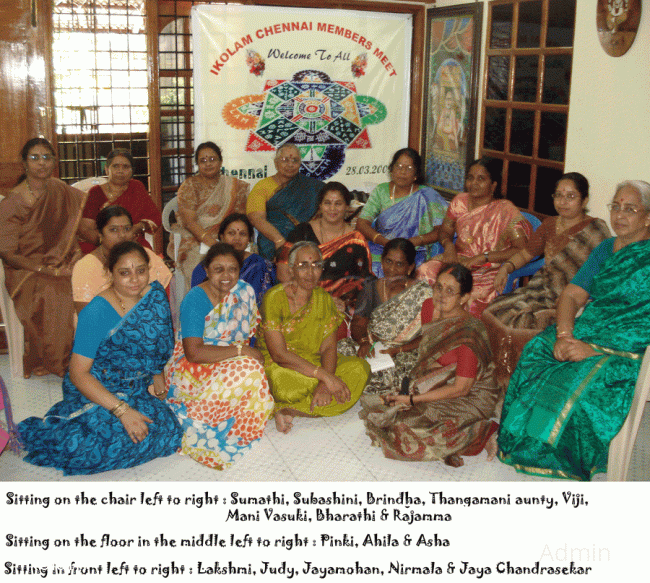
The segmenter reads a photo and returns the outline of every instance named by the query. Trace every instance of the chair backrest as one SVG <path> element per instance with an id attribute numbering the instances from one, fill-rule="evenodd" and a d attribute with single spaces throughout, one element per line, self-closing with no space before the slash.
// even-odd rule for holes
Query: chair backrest
<path id="1" fill-rule="evenodd" d="M 522 216 L 527 219 L 530 223 L 533 229 L 533 231 L 536 231 L 541 224 L 541 220 L 534 215 L 530 213 L 523 211 L 521 211 Z"/>
<path id="2" fill-rule="evenodd" d="M 172 212 L 178 213 L 178 203 L 177 196 L 175 196 L 166 203 L 163 209 L 162 214 L 162 222 L 164 229 L 168 232 L 172 232 L 170 221 L 170 216 Z"/>
<path id="3" fill-rule="evenodd" d="M 104 184 L 109 180 L 106 176 L 101 176 L 99 177 L 91 177 L 83 179 L 71 185 L 71 186 L 80 190 L 84 192 L 88 192 L 93 186 Z"/>

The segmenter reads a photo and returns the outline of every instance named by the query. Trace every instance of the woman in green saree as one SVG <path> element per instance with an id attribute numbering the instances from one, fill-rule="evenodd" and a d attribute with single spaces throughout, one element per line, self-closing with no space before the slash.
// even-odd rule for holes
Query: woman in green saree
<path id="1" fill-rule="evenodd" d="M 498 443 L 500 460 L 525 473 L 551 477 L 588 480 L 596 473 L 606 471 L 609 442 L 617 435 L 629 411 L 642 356 L 650 340 L 650 183 L 634 180 L 620 183 L 610 206 L 612 227 L 617 236 L 606 240 L 593 251 L 586 262 L 560 296 L 557 309 L 557 325 L 549 327 L 527 344 L 510 382 L 504 404 Z M 584 312 L 577 318 L 578 310 L 584 306 Z"/>
<path id="2" fill-rule="evenodd" d="M 370 371 L 366 361 L 356 356 L 336 356 L 336 333 L 344 315 L 338 311 L 331 296 L 318 285 L 324 264 L 318 247 L 314 242 L 302 241 L 294 245 L 289 254 L 288 263 L 292 273 L 292 281 L 276 286 L 267 292 L 263 301 L 263 320 L 259 348 L 264 356 L 266 372 L 275 402 L 275 414 L 276 428 L 285 434 L 292 428 L 294 416 L 333 416 L 342 413 L 354 405 L 361 395 Z"/>

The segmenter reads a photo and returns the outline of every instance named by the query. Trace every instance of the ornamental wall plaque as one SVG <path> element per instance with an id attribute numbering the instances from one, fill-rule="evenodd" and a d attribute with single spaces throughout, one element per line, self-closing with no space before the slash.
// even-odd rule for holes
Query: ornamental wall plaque
<path id="1" fill-rule="evenodd" d="M 640 20 L 641 10 L 641 0 L 598 0 L 597 9 L 597 27 L 600 43 L 607 54 L 614 57 L 619 57 L 625 54 L 632 45 L 636 36 Z"/>

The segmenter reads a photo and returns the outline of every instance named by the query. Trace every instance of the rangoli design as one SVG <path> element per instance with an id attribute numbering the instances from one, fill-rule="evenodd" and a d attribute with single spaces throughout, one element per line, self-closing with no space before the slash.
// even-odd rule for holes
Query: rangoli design
<path id="1" fill-rule="evenodd" d="M 231 127 L 250 131 L 245 150 L 249 152 L 275 151 L 283 145 L 290 143 L 298 146 L 302 157 L 301 173 L 322 180 L 327 180 L 343 167 L 346 149 L 367 149 L 372 147 L 366 126 L 380 123 L 386 118 L 387 110 L 383 103 L 372 97 L 357 94 L 354 81 L 332 81 L 327 74 L 316 70 L 305 70 L 295 73 L 290 80 L 268 80 L 261 94 L 241 96 L 227 103 L 222 112 L 223 118 Z"/>

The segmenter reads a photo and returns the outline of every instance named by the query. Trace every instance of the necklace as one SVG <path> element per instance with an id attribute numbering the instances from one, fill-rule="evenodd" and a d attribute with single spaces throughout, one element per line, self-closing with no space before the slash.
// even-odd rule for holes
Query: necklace
<path id="1" fill-rule="evenodd" d="M 116 299 L 123 313 L 123 314 L 127 314 L 127 310 L 123 300 L 119 294 L 118 294 L 114 288 L 111 288 Z M 138 295 L 138 301 L 142 297 L 141 293 L 139 294 Z M 137 303 L 137 301 L 133 304 Z"/>
<path id="2" fill-rule="evenodd" d="M 395 187 L 394 183 L 391 183 L 390 190 L 389 189 L 390 196 L 390 200 L 393 201 L 395 200 Z M 409 194 L 405 196 L 410 196 L 413 192 L 413 187 L 414 185 L 412 184 L 409 189 Z M 401 197 L 399 198 L 403 198 L 405 197 Z"/>
<path id="3" fill-rule="evenodd" d="M 344 234 L 346 226 L 344 221 L 342 228 L 340 232 L 334 236 L 328 239 L 326 239 L 324 230 L 323 229 L 322 217 L 320 218 L 319 219 L 319 223 L 320 235 L 321 243 L 323 244 L 327 242 L 340 237 Z"/>

